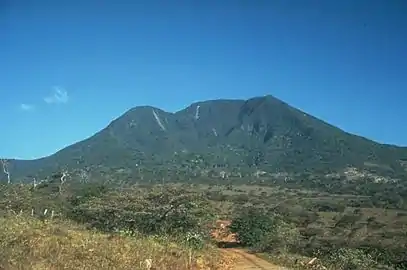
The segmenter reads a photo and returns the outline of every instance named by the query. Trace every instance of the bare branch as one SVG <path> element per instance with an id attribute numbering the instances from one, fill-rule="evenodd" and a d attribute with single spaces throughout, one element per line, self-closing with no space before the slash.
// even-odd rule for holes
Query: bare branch
<path id="1" fill-rule="evenodd" d="M 8 184 L 12 183 L 11 182 L 11 176 L 9 170 L 8 163 L 7 159 L 0 159 L 1 163 L 2 163 L 3 171 L 7 176 Z"/>
<path id="2" fill-rule="evenodd" d="M 68 172 L 67 171 L 63 171 L 62 174 L 61 179 L 60 177 L 61 184 L 64 184 L 66 180 L 67 175 L 68 177 Z"/>
<path id="3" fill-rule="evenodd" d="M 62 190 L 62 187 L 63 185 L 66 181 L 67 177 L 69 177 L 69 174 L 67 170 L 66 170 L 62 172 L 60 179 L 59 191 L 61 194 Z"/>

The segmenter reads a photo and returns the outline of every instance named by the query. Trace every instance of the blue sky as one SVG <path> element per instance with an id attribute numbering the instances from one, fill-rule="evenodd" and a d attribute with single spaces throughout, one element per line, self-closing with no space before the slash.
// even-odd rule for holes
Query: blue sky
<path id="1" fill-rule="evenodd" d="M 265 0 L 183 1 L 125 1 L 78 1 L 23 1 L 2 0 L 0 6 L 0 112 L 2 116 L 0 134 L 0 156 L 11 158 L 35 158 L 51 154 L 68 145 L 92 135 L 131 107 L 148 104 L 174 112 L 196 101 L 220 98 L 246 98 L 270 93 L 290 104 L 346 130 L 382 142 L 407 145 L 407 15 L 407 1 L 384 1 L 371 0 L 313 1 L 269 1 Z"/>

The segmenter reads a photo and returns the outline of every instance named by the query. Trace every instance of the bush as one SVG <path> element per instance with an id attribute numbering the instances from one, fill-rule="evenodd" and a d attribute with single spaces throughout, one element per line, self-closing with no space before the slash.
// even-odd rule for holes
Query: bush
<path id="1" fill-rule="evenodd" d="M 275 220 L 271 217 L 267 215 L 259 210 L 254 208 L 250 208 L 232 220 L 232 222 L 229 228 L 232 233 L 236 233 L 238 241 L 245 246 L 254 247 L 258 247 L 267 238 L 268 234 L 272 231 L 275 224 Z"/>
<path id="2" fill-rule="evenodd" d="M 330 269 L 350 270 L 354 270 L 361 269 L 359 270 L 372 269 L 376 269 L 377 263 L 373 258 L 373 257 L 364 251 L 359 249 L 341 248 L 336 250 L 332 251 L 325 255 L 323 260 L 326 265 L 331 267 Z"/>
<path id="3" fill-rule="evenodd" d="M 201 194 L 193 193 L 189 193 L 185 190 L 169 189 L 162 191 L 153 189 L 149 190 L 130 190 L 127 192 L 110 192 L 99 198 L 94 198 L 76 206 L 70 215 L 71 218 L 82 223 L 88 224 L 92 227 L 108 232 L 117 231 L 125 231 L 131 234 L 169 234 L 176 235 L 189 233 L 196 234 L 205 234 L 209 235 L 209 229 L 208 225 L 213 222 L 214 216 L 213 209 L 207 200 Z"/>
<path id="4" fill-rule="evenodd" d="M 253 208 L 249 208 L 241 213 L 234 219 L 232 221 L 230 228 L 231 232 L 236 234 L 239 241 L 242 245 L 253 248 L 258 251 L 279 250 L 286 249 L 291 247 L 298 243 L 300 237 L 300 233 L 293 225 L 283 221 L 282 218 L 274 214 L 269 214 L 259 209 Z"/>

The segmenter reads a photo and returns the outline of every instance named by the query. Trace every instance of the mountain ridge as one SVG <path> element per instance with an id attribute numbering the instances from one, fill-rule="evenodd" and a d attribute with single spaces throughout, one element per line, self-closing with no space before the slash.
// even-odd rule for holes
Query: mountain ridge
<path id="1" fill-rule="evenodd" d="M 48 171 L 59 170 L 63 167 L 75 168 L 96 166 L 119 167 L 133 167 L 143 162 L 151 167 L 168 164 L 174 165 L 174 158 L 183 159 L 191 158 L 187 154 L 182 158 L 178 153 L 185 153 L 203 155 L 207 167 L 221 166 L 247 168 L 259 168 L 269 171 L 288 171 L 297 172 L 305 170 L 335 170 L 349 166 L 363 167 L 366 162 L 390 167 L 394 172 L 403 173 L 403 167 L 399 164 L 401 160 L 407 159 L 407 148 L 388 144 L 382 144 L 361 136 L 349 133 L 296 108 L 270 95 L 246 99 L 220 99 L 195 102 L 178 111 L 170 112 L 149 105 L 137 106 L 128 110 L 92 136 L 64 148 L 49 156 L 33 160 L 21 160 L 11 159 L 13 170 L 17 175 L 32 174 L 39 170 Z"/>

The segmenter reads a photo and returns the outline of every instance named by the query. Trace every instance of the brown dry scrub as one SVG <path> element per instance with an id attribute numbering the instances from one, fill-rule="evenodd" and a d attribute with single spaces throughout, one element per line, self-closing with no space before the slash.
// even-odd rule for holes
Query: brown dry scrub
<path id="1" fill-rule="evenodd" d="M 209 246 L 200 251 L 191 252 L 187 247 L 168 241 L 158 240 L 151 237 L 141 237 L 133 238 L 122 236 L 114 236 L 87 230 L 77 225 L 67 222 L 57 221 L 53 222 L 47 221 L 43 222 L 29 217 L 16 216 L 0 219 L 0 269 L 102 269 L 146 269 L 145 259 L 152 259 L 152 269 L 172 269 L 176 270 L 191 269 L 229 269 L 228 265 L 217 249 Z"/>

